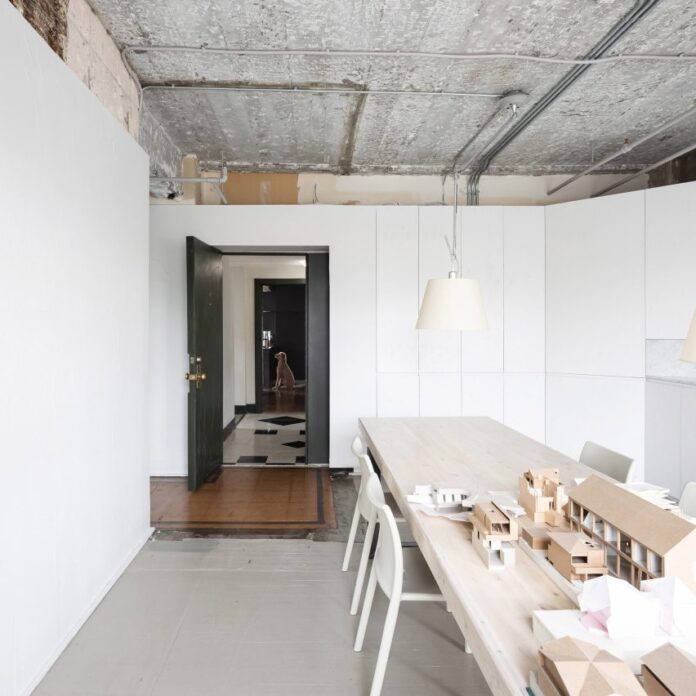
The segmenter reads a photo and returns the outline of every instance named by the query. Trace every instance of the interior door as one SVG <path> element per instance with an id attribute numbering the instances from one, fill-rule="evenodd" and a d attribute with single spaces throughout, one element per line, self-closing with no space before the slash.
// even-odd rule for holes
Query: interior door
<path id="1" fill-rule="evenodd" d="M 222 466 L 223 429 L 222 419 L 223 397 L 223 342 L 222 319 L 222 252 L 189 235 L 187 239 L 187 299 L 189 371 L 185 376 L 189 383 L 188 409 L 188 486 L 194 492 Z"/>

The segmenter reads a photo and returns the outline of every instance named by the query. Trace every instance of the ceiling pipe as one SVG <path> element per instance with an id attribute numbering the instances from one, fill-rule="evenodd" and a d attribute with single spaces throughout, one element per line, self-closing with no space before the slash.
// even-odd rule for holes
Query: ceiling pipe
<path id="1" fill-rule="evenodd" d="M 217 192 L 223 203 L 227 204 L 227 200 L 222 190 L 221 185 L 227 181 L 228 177 L 228 171 L 226 166 L 223 166 L 219 177 L 186 177 L 178 176 L 166 177 L 158 176 L 150 177 L 150 183 L 169 183 L 192 184 L 206 184 L 211 185 L 213 189 Z"/>
<path id="2" fill-rule="evenodd" d="M 469 205 L 479 205 L 479 182 L 482 175 L 489 167 L 493 159 L 501 152 L 552 104 L 608 51 L 615 45 L 646 15 L 659 4 L 660 0 L 639 0 L 629 12 L 592 48 L 584 58 L 584 62 L 577 64 L 569 71 L 546 93 L 525 112 L 500 139 L 485 153 L 469 177 L 467 185 L 467 200 Z"/>
<path id="3" fill-rule="evenodd" d="M 457 154 L 452 165 L 452 170 L 456 172 L 456 170 L 466 171 L 471 164 L 478 159 L 483 152 L 494 142 L 495 142 L 508 125 L 517 115 L 519 107 L 525 103 L 530 96 L 524 92 L 516 91 L 507 94 L 499 100 L 496 110 L 484 123 L 475 134 Z M 458 166 L 458 161 L 462 155 L 478 138 L 497 115 L 508 110 L 510 114 L 493 134 L 478 151 L 467 160 L 464 165 Z"/>
<path id="4" fill-rule="evenodd" d="M 557 186 L 549 190 L 546 195 L 550 196 L 582 177 L 598 169 L 609 162 L 620 156 L 628 153 L 638 146 L 657 136 L 662 132 L 675 125 L 688 117 L 696 114 L 696 106 L 671 119 L 649 133 L 636 140 L 625 144 L 620 148 L 611 154 L 582 171 L 567 179 Z"/>
<path id="5" fill-rule="evenodd" d="M 449 91 L 398 90 L 335 88 L 290 87 L 236 86 L 205 84 L 176 85 L 158 84 L 149 84 L 142 87 L 143 94 L 150 91 L 203 91 L 226 92 L 248 92 L 295 93 L 354 95 L 382 95 L 393 96 L 410 95 L 423 96 L 481 98 L 490 99 L 504 96 L 496 93 L 480 93 Z"/>
<path id="6" fill-rule="evenodd" d="M 173 53 L 197 53 L 211 55 L 289 57 L 327 57 L 332 58 L 351 57 L 436 59 L 462 61 L 475 60 L 513 60 L 551 64 L 572 65 L 593 65 L 623 61 L 640 60 L 676 62 L 696 61 L 696 54 L 618 54 L 610 56 L 584 57 L 579 59 L 532 55 L 515 52 L 479 52 L 465 53 L 447 52 L 397 51 L 326 49 L 257 49 L 197 47 L 164 45 L 134 45 L 125 47 L 122 51 L 123 60 L 128 64 L 131 54 L 160 52 Z"/>
<path id="7" fill-rule="evenodd" d="M 696 143 L 692 143 L 691 145 L 671 154 L 657 162 L 627 176 L 623 178 L 611 185 L 592 195 L 591 198 L 595 198 L 603 195 L 613 190 L 638 177 L 655 169 L 660 166 L 669 162 L 676 158 L 688 153 L 696 148 Z"/>

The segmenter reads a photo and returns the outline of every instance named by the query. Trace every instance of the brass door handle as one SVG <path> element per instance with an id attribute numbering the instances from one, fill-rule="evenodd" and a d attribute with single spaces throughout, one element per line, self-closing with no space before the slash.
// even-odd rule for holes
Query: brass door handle
<path id="1" fill-rule="evenodd" d="M 191 373 L 189 372 L 185 373 L 185 379 L 190 382 L 196 382 L 196 389 L 201 389 L 201 383 L 206 380 L 207 376 L 205 373 L 201 372 L 201 367 L 200 362 L 196 362 L 196 373 Z"/>

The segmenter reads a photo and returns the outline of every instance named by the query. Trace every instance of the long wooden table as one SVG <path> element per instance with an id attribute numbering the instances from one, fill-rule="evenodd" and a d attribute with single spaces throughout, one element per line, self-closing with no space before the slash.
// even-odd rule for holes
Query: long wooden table
<path id="1" fill-rule="evenodd" d="M 588 475 L 590 470 L 577 462 L 489 418 L 366 418 L 360 420 L 360 426 L 371 453 L 396 500 L 492 691 L 496 696 L 525 693 L 530 671 L 536 669 L 538 648 L 532 632 L 532 612 L 537 609 L 571 609 L 571 602 L 527 555 L 518 550 L 515 566 L 499 571 L 488 571 L 471 545 L 469 525 L 426 515 L 413 509 L 405 499 L 417 484 L 442 484 L 462 487 L 473 493 L 485 493 L 490 490 L 516 492 L 520 474 L 533 467 L 558 467 L 563 481 Z"/>

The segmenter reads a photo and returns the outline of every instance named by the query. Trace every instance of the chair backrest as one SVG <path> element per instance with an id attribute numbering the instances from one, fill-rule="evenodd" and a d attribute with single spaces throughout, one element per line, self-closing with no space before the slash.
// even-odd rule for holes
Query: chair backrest
<path id="1" fill-rule="evenodd" d="M 351 449 L 353 453 L 356 457 L 360 457 L 362 454 L 366 454 L 367 449 L 360 436 L 356 435 L 353 440 L 351 445 Z"/>
<path id="2" fill-rule="evenodd" d="M 378 543 L 373 562 L 379 585 L 388 598 L 401 594 L 403 582 L 403 554 L 400 537 L 393 513 L 385 501 L 384 495 L 379 478 L 373 473 L 367 480 L 366 488 L 368 500 L 376 511 L 378 520 L 380 525 Z"/>
<path id="3" fill-rule="evenodd" d="M 587 441 L 584 446 L 579 459 L 581 463 L 602 473 L 622 483 L 627 483 L 631 478 L 633 466 L 633 459 L 590 441 Z"/>
<path id="4" fill-rule="evenodd" d="M 361 514 L 365 519 L 370 520 L 371 516 L 375 514 L 374 507 L 368 499 L 367 488 L 367 483 L 371 475 L 376 475 L 370 457 L 364 453 L 358 457 L 361 479 L 358 494 L 358 506 Z"/>
<path id="5" fill-rule="evenodd" d="M 696 518 L 696 482 L 688 482 L 684 487 L 679 502 L 679 506 L 682 513 L 687 516 Z"/>

